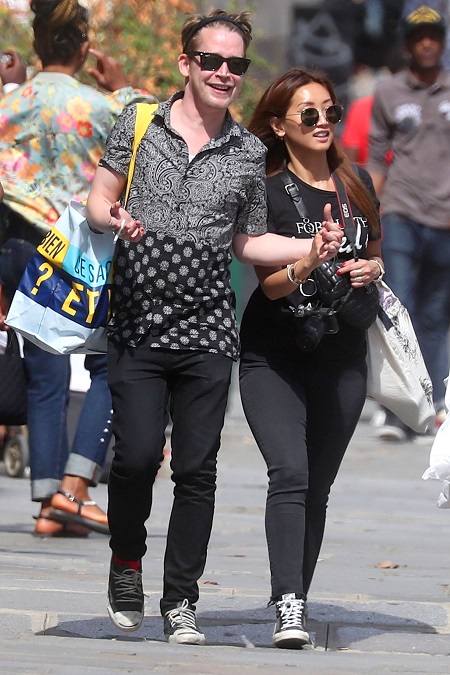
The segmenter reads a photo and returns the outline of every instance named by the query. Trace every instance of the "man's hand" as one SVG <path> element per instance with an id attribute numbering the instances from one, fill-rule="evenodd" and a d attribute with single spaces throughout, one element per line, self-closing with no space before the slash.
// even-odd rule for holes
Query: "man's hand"
<path id="1" fill-rule="evenodd" d="M 141 240 L 144 235 L 145 231 L 140 222 L 141 221 L 134 220 L 126 210 L 122 208 L 120 202 L 118 201 L 111 205 L 110 210 L 110 226 L 115 235 L 115 240 L 120 239 L 136 243 Z"/>
<path id="2" fill-rule="evenodd" d="M 122 65 L 115 59 L 106 55 L 99 51 L 91 48 L 89 51 L 97 60 L 97 68 L 87 68 L 86 72 L 94 78 L 100 86 L 109 91 L 113 92 L 128 85 Z"/>
<path id="3" fill-rule="evenodd" d="M 3 85 L 13 83 L 19 85 L 26 81 L 26 63 L 16 51 L 12 50 L 4 50 L 3 54 L 10 58 L 6 59 L 0 59 L 0 75 Z"/>

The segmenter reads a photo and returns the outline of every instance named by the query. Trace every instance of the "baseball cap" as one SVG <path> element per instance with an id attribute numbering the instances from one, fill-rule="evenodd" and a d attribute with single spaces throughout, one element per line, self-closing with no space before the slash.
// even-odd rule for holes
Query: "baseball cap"
<path id="1" fill-rule="evenodd" d="M 414 31 L 425 26 L 434 28 L 441 32 L 444 37 L 446 30 L 446 25 L 443 16 L 434 8 L 428 5 L 422 5 L 412 11 L 403 18 L 403 28 L 404 36 L 407 37 Z"/>
<path id="2" fill-rule="evenodd" d="M 20 280 L 29 261 L 37 248 L 27 241 L 20 239 L 15 239 L 11 238 L 4 243 L 0 249 L 0 283 L 9 289 L 15 291 L 19 284 Z"/>

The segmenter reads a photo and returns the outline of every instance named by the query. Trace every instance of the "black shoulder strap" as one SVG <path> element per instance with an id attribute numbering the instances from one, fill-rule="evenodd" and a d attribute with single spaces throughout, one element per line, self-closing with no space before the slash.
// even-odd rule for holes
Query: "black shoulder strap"
<path id="1" fill-rule="evenodd" d="M 301 218 L 306 218 L 308 216 L 304 202 L 302 198 L 298 187 L 292 180 L 289 175 L 288 171 L 285 169 L 281 172 L 280 176 L 285 188 L 285 190 L 289 196 L 292 200 Z"/>
<path id="2" fill-rule="evenodd" d="M 341 180 L 335 172 L 332 175 L 337 195 L 345 232 L 347 238 L 352 246 L 355 258 L 357 259 L 355 244 L 355 228 L 350 204 L 344 187 Z M 294 183 L 289 175 L 288 171 L 285 168 L 279 175 L 284 185 L 286 192 L 292 200 L 301 218 L 307 218 L 308 214 L 298 186 Z"/>

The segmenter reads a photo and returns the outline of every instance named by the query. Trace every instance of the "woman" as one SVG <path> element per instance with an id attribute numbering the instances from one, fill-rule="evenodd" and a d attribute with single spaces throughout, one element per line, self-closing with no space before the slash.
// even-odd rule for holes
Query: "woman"
<path id="1" fill-rule="evenodd" d="M 42 65 L 42 72 L 0 99 L 0 116 L 3 121 L 0 131 L 0 176 L 5 191 L 2 227 L 9 239 L 24 239 L 28 244 L 31 253 L 62 212 L 70 198 L 85 202 L 95 169 L 104 149 L 108 133 L 125 105 L 143 98 L 143 92 L 128 87 L 119 62 L 90 49 L 88 11 L 75 0 L 33 0 L 31 7 L 33 14 L 34 47 Z M 35 533 L 42 536 L 76 535 L 85 536 L 93 530 L 109 534 L 107 515 L 89 497 L 89 487 L 97 484 L 111 433 L 111 399 L 106 379 L 106 356 L 89 354 L 85 361 L 92 383 L 80 416 L 72 451 L 68 459 L 67 409 L 69 398 L 70 366 L 69 357 L 51 354 L 25 341 L 25 360 L 29 378 L 29 411 L 28 422 L 32 500 L 40 503 L 40 511 L 36 520 Z M 106 96 L 93 87 L 81 84 L 75 77 L 91 53 L 96 58 L 98 67 L 87 70 L 100 85 L 114 94 Z"/>
<path id="2" fill-rule="evenodd" d="M 343 114 L 331 84 L 322 74 L 293 68 L 277 79 L 263 95 L 254 112 L 248 128 L 268 147 L 266 164 L 270 231 L 296 238 L 313 238 L 310 254 L 285 268 L 255 267 L 259 285 L 249 300 L 241 324 L 240 388 L 245 414 L 268 468 L 269 482 L 266 509 L 266 530 L 272 582 L 271 603 L 276 605 L 276 623 L 272 642 L 279 648 L 300 648 L 309 641 L 306 625 L 306 600 L 322 541 L 329 492 L 357 423 L 365 400 L 366 386 L 366 342 L 364 330 L 352 327 L 336 314 L 337 324 L 326 319 L 319 322 L 324 330 L 314 333 L 315 348 L 307 353 L 300 349 L 305 333 L 314 332 L 313 317 L 299 319 L 289 307 L 314 306 L 314 284 L 310 276 L 323 261 L 316 253 L 316 238 L 324 217 L 331 211 L 333 219 L 343 226 L 336 190 L 339 180 L 344 187 L 353 216 L 358 261 L 354 259 L 349 232 L 345 231 L 337 257 L 342 261 L 339 273 L 349 275 L 352 287 L 361 288 L 378 278 L 383 271 L 380 249 L 380 232 L 376 199 L 367 173 L 361 169 L 361 180 L 335 143 L 335 129 Z M 301 218 L 295 203 L 289 193 L 299 191 L 307 213 Z"/>

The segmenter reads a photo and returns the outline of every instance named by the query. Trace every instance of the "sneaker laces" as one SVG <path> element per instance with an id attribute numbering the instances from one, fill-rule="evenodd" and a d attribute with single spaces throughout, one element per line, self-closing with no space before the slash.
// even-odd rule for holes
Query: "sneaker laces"
<path id="1" fill-rule="evenodd" d="M 114 593 L 117 602 L 127 602 L 142 601 L 142 597 L 143 593 L 142 588 L 142 573 L 130 568 L 119 573 L 112 570 L 114 577 Z"/>
<path id="2" fill-rule="evenodd" d="M 302 599 L 293 599 L 288 601 L 284 600 L 277 602 L 277 607 L 283 628 L 289 628 L 301 626 L 303 627 L 305 608 L 305 601 Z"/>
<path id="3" fill-rule="evenodd" d="M 189 601 L 185 598 L 180 606 L 168 611 L 165 615 L 172 627 L 188 629 L 199 633 L 196 622 L 195 613 L 189 606 Z"/>

